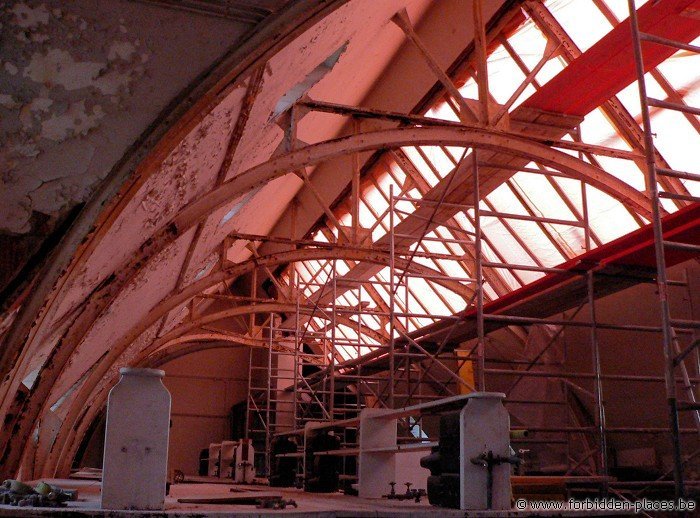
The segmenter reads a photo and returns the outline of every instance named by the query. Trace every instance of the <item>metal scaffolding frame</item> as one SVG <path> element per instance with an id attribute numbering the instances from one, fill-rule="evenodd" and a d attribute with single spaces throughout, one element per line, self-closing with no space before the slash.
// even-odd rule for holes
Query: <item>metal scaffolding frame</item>
<path id="1" fill-rule="evenodd" d="M 646 33 L 640 30 L 635 0 L 628 0 L 631 30 L 642 118 L 646 167 L 646 186 L 651 198 L 652 219 L 656 267 L 656 279 L 661 315 L 665 372 L 665 390 L 669 408 L 670 432 L 673 445 L 673 475 L 676 498 L 685 497 L 684 469 L 679 412 L 692 411 L 700 429 L 700 405 L 695 396 L 685 363 L 687 356 L 700 345 L 694 332 L 700 327 L 700 322 L 680 321 L 672 318 L 668 298 L 668 288 L 669 284 L 666 263 L 666 250 L 679 250 L 700 252 L 700 246 L 692 244 L 664 239 L 662 221 L 662 203 L 664 199 L 696 203 L 700 202 L 700 197 L 676 194 L 659 189 L 659 180 L 665 178 L 676 178 L 688 181 L 700 181 L 700 174 L 676 170 L 666 167 L 659 167 L 654 152 L 654 135 L 651 123 L 650 108 L 675 110 L 687 115 L 700 115 L 700 108 L 688 106 L 684 103 L 671 102 L 648 97 L 645 75 L 646 71 L 642 46 L 642 41 L 700 54 L 700 47 Z M 693 329 L 693 340 L 689 346 L 681 350 L 677 337 L 679 327 Z M 675 372 L 680 367 L 689 400 L 678 402 Z"/>
<path id="2" fill-rule="evenodd" d="M 555 435 L 544 441 L 564 445 L 568 452 L 568 474 L 577 473 L 595 458 L 594 463 L 587 468 L 587 473 L 603 476 L 608 474 L 607 434 L 661 434 L 665 429 L 645 427 L 606 427 L 603 385 L 605 381 L 661 383 L 663 377 L 605 374 L 602 369 L 598 339 L 598 329 L 659 333 L 662 327 L 598 322 L 595 305 L 595 269 L 572 272 L 585 278 L 586 298 L 569 318 L 555 319 L 484 313 L 484 268 L 561 273 L 561 269 L 487 261 L 482 250 L 481 222 L 483 217 L 496 217 L 506 221 L 511 215 L 492 210 L 482 211 L 478 203 L 478 151 L 473 151 L 471 159 L 474 173 L 474 202 L 461 208 L 469 212 L 474 223 L 474 240 L 466 243 L 475 250 L 475 278 L 458 279 L 474 286 L 474 295 L 468 303 L 476 309 L 476 345 L 468 355 L 460 355 L 456 349 L 445 350 L 445 339 L 433 354 L 422 345 L 420 337 L 408 332 L 410 319 L 421 318 L 458 324 L 464 320 L 456 315 L 438 315 L 409 311 L 408 305 L 399 308 L 400 292 L 406 297 L 410 292 L 409 279 L 422 276 L 396 268 L 396 258 L 412 260 L 423 239 L 441 240 L 424 232 L 413 249 L 397 248 L 394 235 L 396 206 L 398 202 L 440 206 L 440 201 L 419 200 L 390 192 L 389 216 L 389 280 L 377 276 L 366 283 L 345 278 L 342 282 L 354 284 L 350 291 L 358 292 L 356 308 L 341 304 L 337 297 L 338 275 L 336 260 L 329 260 L 325 282 L 314 278 L 305 282 L 297 278 L 295 289 L 297 310 L 294 329 L 273 326 L 274 316 L 268 318 L 270 343 L 267 365 L 267 384 L 260 393 L 267 394 L 267 402 L 252 404 L 252 410 L 266 416 L 265 443 L 268 449 L 273 435 L 301 429 L 309 421 L 341 421 L 354 418 L 370 399 L 372 406 L 397 407 L 455 394 L 458 386 L 467 384 L 458 374 L 460 365 L 472 361 L 476 367 L 475 389 L 487 389 L 487 375 L 499 377 L 517 376 L 511 390 L 526 376 L 559 380 L 565 388 L 565 399 L 561 401 L 539 400 L 505 400 L 508 405 L 547 405 L 563 408 L 568 419 L 570 412 L 567 394 L 574 379 L 593 380 L 593 427 L 570 422 L 568 426 L 556 428 L 528 426 L 530 430 Z M 487 334 L 484 329 L 489 321 L 515 326 L 557 325 L 561 328 L 537 356 L 523 367 L 519 362 L 488 358 L 486 352 Z M 567 326 L 590 328 L 592 373 L 530 371 Z M 368 374 L 363 373 L 362 358 L 349 370 L 332 345 L 354 348 L 359 358 L 364 347 L 373 351 L 367 355 L 368 366 L 377 353 L 386 353 L 389 362 L 383 374 L 373 367 Z M 312 312 L 322 313 L 330 323 L 324 330 L 310 318 L 304 322 L 299 308 L 310 301 L 302 295 L 310 286 L 320 290 L 330 289 L 333 296 L 329 305 L 312 304 Z M 271 421 L 270 410 L 281 400 L 279 394 L 291 391 L 295 394 L 293 424 L 282 427 Z M 362 327 L 362 315 L 387 318 L 389 332 L 386 345 L 368 341 Z M 382 311 L 363 304 L 363 285 L 389 291 L 389 310 Z M 302 373 L 311 355 L 300 350 L 305 340 L 320 347 L 321 370 L 307 377 Z M 273 369 L 274 357 L 292 356 L 294 366 L 286 378 L 290 386 L 273 388 L 274 380 L 285 378 Z M 356 404 L 353 409 L 336 409 L 335 396 L 339 386 L 355 386 Z M 353 340 L 339 334 L 337 318 L 341 313 L 357 316 L 357 332 Z M 286 352 L 272 346 L 273 336 L 293 337 L 294 352 Z M 309 415 L 302 408 L 301 394 L 309 395 L 323 415 Z M 675 381 L 683 383 L 692 399 L 693 385 L 699 379 L 691 378 L 681 361 L 682 378 Z M 426 380 L 442 383 L 445 394 L 426 394 Z M 588 445 L 578 458 L 571 455 L 575 439 Z M 587 303 L 589 311 L 588 321 L 573 319 Z M 588 229 L 587 211 L 584 205 L 581 220 L 574 223 Z M 486 367 L 493 362 L 513 365 L 511 369 Z M 692 429 L 679 429 L 678 434 L 698 433 Z M 407 345 L 398 349 L 395 342 L 400 338 Z M 688 285 L 679 281 L 668 281 L 672 285 Z M 692 330 L 680 328 L 679 333 L 689 334 Z M 265 451 L 266 465 L 269 470 L 269 453 Z M 447 379 L 439 379 L 439 374 L 447 374 Z M 692 350 L 687 347 L 684 357 Z"/>
<path id="3" fill-rule="evenodd" d="M 557 268 L 509 263 L 501 258 L 492 261 L 484 256 L 483 218 L 495 218 L 508 228 L 508 220 L 524 220 L 542 224 L 564 224 L 583 228 L 586 251 L 601 243 L 589 225 L 585 182 L 581 181 L 582 212 L 571 209 L 577 221 L 553 220 L 530 212 L 526 215 L 500 212 L 480 197 L 479 166 L 502 168 L 506 166 L 479 161 L 477 149 L 460 160 L 471 162 L 473 185 L 472 203 L 459 207 L 468 217 L 474 228 L 472 240 L 445 237 L 431 228 L 432 218 L 427 218 L 425 229 L 419 236 L 406 236 L 394 230 L 402 210 L 396 207 L 398 202 L 431 205 L 435 208 L 457 204 L 443 200 L 411 199 L 404 191 L 396 195 L 392 183 L 388 208 L 381 214 L 374 214 L 376 221 L 369 234 L 388 217 L 389 278 L 354 279 L 338 275 L 337 260 L 332 258 L 306 281 L 290 275 L 297 311 L 293 327 L 275 326 L 273 314 L 268 319 L 270 344 L 266 366 L 254 368 L 267 369 L 266 386 L 251 386 L 248 392 L 264 396 L 257 400 L 249 395 L 249 413 L 264 417 L 265 426 L 250 433 L 265 433 L 265 467 L 269 470 L 269 448 L 273 435 L 302 427 L 309 421 L 340 421 L 355 416 L 365 405 L 396 407 L 456 393 L 461 385 L 469 385 L 458 373 L 465 362 L 473 362 L 475 367 L 474 389 L 487 389 L 487 375 L 499 377 L 518 376 L 511 389 L 527 376 L 560 380 L 566 398 L 562 401 L 513 400 L 507 403 L 518 405 L 547 405 L 562 407 L 570 419 L 569 391 L 581 389 L 570 380 L 592 380 L 593 426 L 571 423 L 561 428 L 528 427 L 532 430 L 563 435 L 563 439 L 547 440 L 567 446 L 568 473 L 576 472 L 589 463 L 588 471 L 605 477 L 609 470 L 607 435 L 616 433 L 663 434 L 664 428 L 606 426 L 604 381 L 665 383 L 671 418 L 670 429 L 674 445 L 674 476 L 677 495 L 683 495 L 682 459 L 680 449 L 682 434 L 696 434 L 700 429 L 700 408 L 694 394 L 694 383 L 684 362 L 693 354 L 700 367 L 696 322 L 678 321 L 670 318 L 666 286 L 684 284 L 667 280 L 664 248 L 700 252 L 696 245 L 663 240 L 660 205 L 663 198 L 678 204 L 700 201 L 691 195 L 658 191 L 657 176 L 693 181 L 700 181 L 700 175 L 658 167 L 649 120 L 649 106 L 698 114 L 698 109 L 646 97 L 640 40 L 666 45 L 674 43 L 638 31 L 633 0 L 629 0 L 642 104 L 644 149 L 648 171 L 647 185 L 651 196 L 662 326 L 598 323 L 596 313 L 595 268 L 574 272 L 585 280 L 586 298 L 569 320 L 485 313 L 485 269 L 508 271 L 518 280 L 517 272 L 561 273 Z M 397 258 L 409 265 L 418 257 L 462 260 L 453 251 L 451 255 L 431 253 L 423 244 L 430 241 L 472 248 L 474 264 L 471 278 L 457 279 L 474 285 L 474 295 L 466 304 L 475 308 L 476 345 L 466 356 L 444 340 L 434 352 L 422 345 L 420 336 L 409 331 L 412 320 L 448 321 L 457 326 L 463 318 L 453 315 L 434 315 L 426 309 L 409 311 L 410 278 L 423 276 L 397 267 Z M 602 370 L 598 332 L 602 330 L 662 333 L 667 370 L 664 377 L 606 374 Z M 488 368 L 487 364 L 508 362 L 487 357 L 487 322 L 518 326 L 545 324 L 562 326 L 550 343 L 524 368 L 514 360 L 511 369 Z M 567 326 L 589 327 L 592 373 L 529 371 Z M 326 232 L 328 239 L 343 237 L 361 247 L 358 230 L 359 165 L 353 176 L 352 231 L 351 236 L 328 207 L 323 208 L 339 236 Z M 385 319 L 388 335 L 384 344 L 368 339 L 362 327 L 363 317 Z M 282 393 L 293 393 L 292 423 L 281 427 L 272 416 Z M 363 305 L 362 289 L 389 292 L 387 308 L 371 309 Z M 340 387 L 354 387 L 356 402 L 353 409 L 336 407 L 336 394 Z M 359 291 L 356 308 L 338 302 L 338 281 L 353 285 L 341 292 Z M 353 337 L 341 334 L 337 318 L 340 314 L 355 316 L 358 328 Z M 315 347 L 320 369 L 308 376 L 303 373 L 311 354 L 302 350 L 307 342 Z M 333 293 L 330 304 L 320 304 L 318 298 L 301 295 L 310 287 Z M 697 430 L 679 427 L 678 411 L 694 413 Z M 594 440 L 579 458 L 571 456 L 571 440 Z M 272 347 L 276 336 L 294 340 L 293 353 Z M 279 375 L 279 359 L 287 355 L 294 364 L 287 377 Z M 359 361 L 348 361 L 339 356 L 336 345 L 354 349 Z M 307 109 L 338 111 L 343 108 L 305 100 Z M 536 168 L 518 168 L 550 178 L 559 173 L 540 166 Z M 677 383 L 683 384 L 690 401 L 677 402 Z M 385 354 L 388 365 L 382 370 L 372 366 L 372 361 Z M 331 324 L 323 326 L 313 322 L 315 312 L 322 313 Z M 413 247 L 397 246 L 397 238 L 416 238 Z M 426 393 L 429 383 L 442 385 L 444 394 Z M 587 304 L 588 322 L 572 319 Z M 579 155 L 595 161 L 590 148 L 578 147 Z M 300 308 L 311 304 L 312 312 L 305 323 Z M 695 52 L 700 50 L 692 45 L 678 44 L 677 48 Z M 678 335 L 692 336 L 689 345 L 681 344 Z M 325 282 L 315 279 L 327 266 Z M 571 134 L 575 142 L 581 142 L 579 129 Z M 283 377 L 289 386 L 272 386 Z M 349 115 L 363 117 L 359 108 Z M 574 205 L 563 195 L 570 209 Z M 376 295 L 367 301 L 377 303 Z M 388 113 L 370 115 L 390 117 Z M 311 187 L 307 175 L 303 181 Z M 450 222 L 441 224 L 450 230 Z M 393 150 L 396 156 L 404 151 Z"/>
<path id="4" fill-rule="evenodd" d="M 426 236 L 427 232 L 422 233 L 413 249 L 398 248 L 396 244 L 395 219 L 402 211 L 395 206 L 398 201 L 439 207 L 443 200 L 412 199 L 404 195 L 394 196 L 392 187 L 388 209 L 376 219 L 378 223 L 387 214 L 389 219 L 389 280 L 341 278 L 343 282 L 352 284 L 359 293 L 355 309 L 338 303 L 337 289 L 339 281 L 335 258 L 325 265 L 330 269 L 324 282 L 315 280 L 321 269 L 306 282 L 297 279 L 292 293 L 296 293 L 297 312 L 294 329 L 269 326 L 270 345 L 267 366 L 267 386 L 250 388 L 267 397 L 262 403 L 250 398 L 250 411 L 265 416 L 265 428 L 253 431 L 265 433 L 265 452 L 269 449 L 271 438 L 282 430 L 271 422 L 271 411 L 279 401 L 272 393 L 273 380 L 284 378 L 277 372 L 273 373 L 274 358 L 289 353 L 273 348 L 272 338 L 281 333 L 294 336 L 294 367 L 288 377 L 295 395 L 307 393 L 318 405 L 323 414 L 305 418 L 299 400 L 294 401 L 294 422 L 292 428 L 303 426 L 305 420 L 344 420 L 348 414 L 336 415 L 335 396 L 337 382 L 354 383 L 356 390 L 356 411 L 360 410 L 364 399 L 373 398 L 374 404 L 393 407 L 439 396 L 422 393 L 426 377 L 443 384 L 448 396 L 454 393 L 448 383 L 465 383 L 455 372 L 455 366 L 474 360 L 478 376 L 476 385 L 483 390 L 486 386 L 486 374 L 504 376 L 510 373 L 504 369 L 486 369 L 485 338 L 484 321 L 496 321 L 519 326 L 548 324 L 590 327 L 594 374 L 530 373 L 511 371 L 519 376 L 545 375 L 557 379 L 594 378 L 596 450 L 588 449 L 581 459 L 570 459 L 573 464 L 569 471 L 574 471 L 597 452 L 596 473 L 607 474 L 606 433 L 659 433 L 647 428 L 606 429 L 602 380 L 613 378 L 602 373 L 597 335 L 597 329 L 659 332 L 661 328 L 650 326 L 603 324 L 596 322 L 594 283 L 595 271 L 591 270 L 579 273 L 586 276 L 590 321 L 582 322 L 564 319 L 558 320 L 484 313 L 484 268 L 558 273 L 565 270 L 550 267 L 512 264 L 485 260 L 482 250 L 481 218 L 493 217 L 502 222 L 513 219 L 542 222 L 542 217 L 499 213 L 492 207 L 483 211 L 477 203 L 458 207 L 465 211 L 472 209 L 471 220 L 474 224 L 474 241 Z M 456 279 L 474 284 L 474 297 L 468 302 L 476 307 L 477 335 L 476 357 L 459 355 L 453 351 L 443 351 L 444 342 L 432 354 L 407 332 L 410 319 L 453 320 L 456 326 L 461 318 L 451 315 L 436 315 L 426 312 L 409 311 L 407 303 L 399 309 L 397 293 L 402 286 L 406 299 L 410 293 L 409 280 L 415 275 L 404 269 L 399 274 L 395 263 L 398 257 L 409 265 L 415 257 L 432 257 L 450 258 L 449 254 L 418 253 L 422 240 L 463 245 L 467 244 L 474 249 L 474 278 Z M 388 349 L 389 362 L 388 375 L 364 375 L 359 362 L 352 371 L 344 371 L 332 345 L 354 348 L 358 357 L 364 347 L 377 351 Z M 324 313 L 330 322 L 331 336 L 316 327 L 309 332 L 310 318 L 303 327 L 299 306 L 310 303 L 299 295 L 312 286 L 321 291 L 330 289 L 332 295 L 330 305 L 322 307 L 317 302 L 313 304 L 313 312 Z M 388 345 L 363 341 L 362 315 L 388 318 L 389 330 Z M 302 354 L 300 348 L 304 339 L 312 339 L 321 344 L 323 367 L 319 380 L 318 373 L 309 381 L 301 372 L 309 353 Z M 385 290 L 388 285 L 389 303 L 387 310 L 367 309 L 363 306 L 362 285 Z M 338 314 L 356 315 L 358 328 L 354 340 L 336 336 Z M 582 181 L 583 211 L 578 221 L 557 222 L 583 227 L 585 234 L 586 249 L 590 249 L 591 233 L 588 225 L 585 186 Z M 479 182 L 477 152 L 472 152 L 474 201 L 479 199 Z M 560 432 L 566 434 L 566 445 L 572 435 L 591 434 L 591 428 L 570 426 Z M 449 375 L 448 381 L 435 379 L 433 365 Z M 694 380 L 690 380 L 687 370 L 683 369 L 683 382 L 691 393 Z M 396 351 L 395 342 L 397 336 L 410 344 L 402 350 Z M 551 401 L 514 401 L 513 404 L 556 404 Z M 616 380 L 643 381 L 639 376 L 616 376 Z M 398 385 L 405 387 L 405 393 L 396 393 Z M 542 174 L 549 175 L 552 171 L 542 170 Z M 266 464 L 269 468 L 269 457 L 266 453 Z M 272 314 L 267 322 L 275 321 Z M 462 259 L 454 254 L 451 259 Z M 420 362 L 430 362 L 427 367 Z"/>

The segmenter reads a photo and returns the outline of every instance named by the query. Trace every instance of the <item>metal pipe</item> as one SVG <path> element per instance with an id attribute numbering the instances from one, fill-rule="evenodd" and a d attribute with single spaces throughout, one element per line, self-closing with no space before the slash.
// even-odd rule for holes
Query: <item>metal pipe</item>
<path id="1" fill-rule="evenodd" d="M 474 208 L 471 205 L 455 203 L 447 202 L 443 201 L 426 199 L 420 198 L 414 198 L 398 196 L 395 196 L 395 201 L 408 201 L 414 203 L 418 205 L 431 205 L 447 207 L 452 208 L 457 208 L 465 211 L 469 209 Z"/>
<path id="2" fill-rule="evenodd" d="M 568 379 L 595 379 L 595 373 L 570 373 L 562 372 L 562 373 L 500 369 L 486 369 L 486 373 L 493 374 L 511 376 L 546 377 Z M 665 382 L 665 377 L 658 376 L 628 375 L 605 374 L 601 375 L 601 380 L 616 381 L 643 382 Z M 691 378 L 690 380 L 695 383 L 700 382 L 700 378 Z M 675 381 L 682 384 L 683 379 L 679 377 Z"/>
<path id="3" fill-rule="evenodd" d="M 395 310 L 395 288 L 394 284 L 395 280 L 395 237 L 394 233 L 395 225 L 395 215 L 394 208 L 395 204 L 394 191 L 394 186 L 393 182 L 390 186 L 389 198 L 390 196 L 389 229 L 390 262 L 389 275 L 389 309 L 390 313 L 389 322 L 389 361 L 390 365 L 389 372 L 389 407 L 394 409 L 395 405 L 394 383 L 395 361 L 395 318 L 394 312 Z"/>
<path id="4" fill-rule="evenodd" d="M 605 432 L 605 414 L 603 396 L 602 377 L 599 345 L 597 333 L 594 288 L 594 276 L 593 271 L 589 271 L 587 277 L 587 288 L 589 312 L 590 318 L 593 325 L 590 328 L 590 334 L 593 366 L 595 375 L 594 380 L 594 385 L 595 403 L 597 412 L 596 419 L 596 424 L 598 429 L 599 441 L 599 458 L 601 475 L 606 477 L 608 472 L 607 451 L 607 444 Z"/>
<path id="5" fill-rule="evenodd" d="M 577 227 L 581 227 L 583 226 L 582 222 L 537 216 L 524 215 L 495 211 L 481 210 L 481 216 L 488 217 L 494 217 L 517 220 L 535 222 L 554 224 Z"/>
<path id="6" fill-rule="evenodd" d="M 556 433 L 577 434 L 579 433 L 594 434 L 598 433 L 595 427 L 545 427 L 529 426 L 527 427 L 512 427 L 511 430 L 526 429 L 531 432 L 548 433 Z M 606 429 L 606 433 L 625 434 L 664 434 L 669 432 L 669 428 L 657 427 L 610 427 Z M 679 429 L 679 433 L 686 434 L 697 434 L 696 430 L 692 428 Z"/>
<path id="7" fill-rule="evenodd" d="M 700 47 L 695 45 L 687 44 L 680 42 L 661 37 L 651 34 L 639 31 L 639 39 L 642 40 L 647 41 L 680 49 L 686 50 L 691 52 L 700 53 Z"/>
<path id="8" fill-rule="evenodd" d="M 477 343 L 477 364 L 478 376 L 476 385 L 479 391 L 485 391 L 485 346 L 484 341 L 485 337 L 484 326 L 484 299 L 483 294 L 484 288 L 483 271 L 482 240 L 481 219 L 479 203 L 480 203 L 480 195 L 479 172 L 477 150 L 473 148 L 472 152 L 473 192 L 474 205 L 475 253 L 475 276 L 477 280 L 476 293 Z"/>
<path id="9" fill-rule="evenodd" d="M 590 327 L 594 324 L 590 322 L 584 322 L 524 317 L 507 315 L 485 314 L 483 319 L 488 320 L 506 322 L 511 322 L 515 324 L 538 324 L 559 325 L 577 327 Z M 646 332 L 653 332 L 657 333 L 663 331 L 663 327 L 653 326 L 629 325 L 602 323 L 596 323 L 596 328 L 601 329 Z"/>
<path id="10" fill-rule="evenodd" d="M 511 270 L 532 271 L 546 273 L 556 273 L 577 274 L 578 272 L 568 269 L 547 267 L 527 265 L 485 261 L 483 264 L 484 267 L 488 267 Z"/>

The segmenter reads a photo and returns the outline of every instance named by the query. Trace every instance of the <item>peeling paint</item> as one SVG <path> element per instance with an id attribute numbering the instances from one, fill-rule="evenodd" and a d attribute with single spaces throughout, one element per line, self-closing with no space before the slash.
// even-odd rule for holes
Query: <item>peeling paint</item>
<path id="1" fill-rule="evenodd" d="M 45 54 L 37 53 L 33 54 L 30 64 L 23 70 L 23 76 L 31 78 L 34 82 L 43 84 L 47 86 L 60 85 L 68 90 L 72 90 L 89 87 L 105 67 L 106 63 L 86 62 L 77 62 L 66 50 L 52 49 Z"/>
<path id="2" fill-rule="evenodd" d="M 19 104 L 11 95 L 5 94 L 0 94 L 0 106 L 1 106 L 7 109 L 13 109 L 18 108 Z"/>
<path id="3" fill-rule="evenodd" d="M 50 215 L 58 214 L 64 208 L 84 201 L 101 177 L 80 174 L 89 164 L 75 164 L 59 182 L 46 167 L 36 169 L 31 162 L 42 155 L 51 156 L 57 145 L 85 137 L 100 127 L 108 115 L 121 112 L 132 93 L 134 83 L 146 74 L 144 65 L 150 58 L 150 50 L 136 38 L 128 36 L 115 25 L 105 26 L 103 21 L 86 18 L 71 11 L 72 5 L 26 0 L 9 5 L 0 4 L 0 18 L 3 28 L 0 38 L 2 53 L 0 92 L 0 175 L 2 188 L 6 195 L 0 211 L 0 232 L 24 233 L 29 231 L 32 212 L 40 209 Z"/>
<path id="4" fill-rule="evenodd" d="M 85 102 L 81 101 L 71 104 L 67 111 L 61 115 L 54 114 L 42 123 L 41 137 L 60 142 L 71 136 L 85 135 L 92 129 L 98 126 L 99 120 L 105 116 L 100 105 L 95 105 L 89 113 L 86 111 Z"/>
<path id="5" fill-rule="evenodd" d="M 110 45 L 109 50 L 107 56 L 109 60 L 121 59 L 126 61 L 130 61 L 132 56 L 136 51 L 136 47 L 131 43 L 127 41 L 115 41 Z"/>
<path id="6" fill-rule="evenodd" d="M 49 21 L 49 12 L 44 3 L 35 8 L 33 8 L 24 3 L 17 3 L 11 11 L 15 16 L 17 25 L 24 28 L 34 28 L 40 25 L 46 25 Z"/>
<path id="7" fill-rule="evenodd" d="M 13 76 L 17 74 L 19 70 L 18 69 L 14 64 L 10 62 L 6 62 L 4 65 L 5 70 L 11 75 L 13 75 Z"/>

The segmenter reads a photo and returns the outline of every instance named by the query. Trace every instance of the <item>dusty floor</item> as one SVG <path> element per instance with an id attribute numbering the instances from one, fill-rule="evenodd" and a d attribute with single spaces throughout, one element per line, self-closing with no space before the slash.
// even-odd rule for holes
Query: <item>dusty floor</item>
<path id="1" fill-rule="evenodd" d="M 367 499 L 339 494 L 313 494 L 294 489 L 271 488 L 264 486 L 248 486 L 216 483 L 187 483 L 172 485 L 170 494 L 166 499 L 165 512 L 123 511 L 100 510 L 100 482 L 84 480 L 46 480 L 65 489 L 78 489 L 79 497 L 78 502 L 70 502 L 68 508 L 54 509 L 23 508 L 0 506 L 0 517 L 20 517 L 25 518 L 53 516 L 64 518 L 72 517 L 142 517 L 173 516 L 198 518 L 232 516 L 237 518 L 282 515 L 289 517 L 321 517 L 325 518 L 358 517 L 398 517 L 425 518 L 469 516 L 493 517 L 498 516 L 533 516 L 532 511 L 522 512 L 465 512 L 432 507 L 425 498 L 422 502 Z M 281 493 L 284 499 L 294 499 L 299 507 L 280 510 L 257 509 L 255 505 L 232 505 L 179 503 L 177 499 L 199 497 L 221 497 L 240 494 L 239 490 L 265 493 Z M 543 512 L 536 516 L 584 515 L 581 513 Z"/>

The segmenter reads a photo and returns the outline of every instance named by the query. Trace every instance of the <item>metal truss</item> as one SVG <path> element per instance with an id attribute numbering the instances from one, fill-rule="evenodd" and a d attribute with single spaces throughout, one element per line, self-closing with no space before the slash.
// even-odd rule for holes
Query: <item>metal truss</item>
<path id="1" fill-rule="evenodd" d="M 11 466 L 18 466 L 25 444 L 45 411 L 53 385 L 94 326 L 105 316 L 116 299 L 160 253 L 191 229 L 196 229 L 174 291 L 155 304 L 92 365 L 87 366 L 83 383 L 72 396 L 52 449 L 36 462 L 46 476 L 66 472 L 83 438 L 105 401 L 119 364 L 154 366 L 193 350 L 244 345 L 251 349 L 248 421 L 252 433 L 261 433 L 267 449 L 274 434 L 302 426 L 307 419 L 344 420 L 366 406 L 402 406 L 467 390 L 488 388 L 490 377 L 516 376 L 513 387 L 524 377 L 552 377 L 576 393 L 575 379 L 594 379 L 592 426 L 575 422 L 563 429 L 542 431 L 564 435 L 555 441 L 571 446 L 576 439 L 587 445 L 582 455 L 571 459 L 569 472 L 585 469 L 600 474 L 607 473 L 606 436 L 613 432 L 658 433 L 649 429 L 615 429 L 606 426 L 602 383 L 612 377 L 601 370 L 597 329 L 640 330 L 641 326 L 613 326 L 595 321 L 595 272 L 585 273 L 590 316 L 588 323 L 485 313 L 486 303 L 513 290 L 505 278 L 525 286 L 524 272 L 553 273 L 512 229 L 515 221 L 533 222 L 563 258 L 576 256 L 557 235 L 554 224 L 582 228 L 587 250 L 602 242 L 589 225 L 586 186 L 595 187 L 620 201 L 638 221 L 649 217 L 660 233 L 661 198 L 680 206 L 694 201 L 679 180 L 698 180 L 698 175 L 671 170 L 652 146 L 648 107 L 678 109 L 695 120 L 698 111 L 676 102 L 643 99 L 644 135 L 615 99 L 604 108 L 633 150 L 625 151 L 582 142 L 577 128 L 581 118 L 548 116 L 547 122 L 536 124 L 524 110 L 509 110 L 516 97 L 499 107 L 488 92 L 487 47 L 498 34 L 485 28 L 477 1 L 475 51 L 463 65 L 476 71 L 480 99 L 463 99 L 452 76 L 440 68 L 403 11 L 393 19 L 435 74 L 439 93 L 451 107 L 458 121 L 321 102 L 303 97 L 290 111 L 282 147 L 270 160 L 224 181 L 260 86 L 264 62 L 249 70 L 247 91 L 239 117 L 228 140 L 223 163 L 212 189 L 187 205 L 148 238 L 138 250 L 61 322 L 72 324 L 53 329 L 58 339 L 29 395 L 5 385 L 13 421 L 0 438 Z M 223 239 L 219 264 L 205 277 L 186 285 L 184 280 L 207 217 L 233 199 L 286 174 L 297 174 L 324 212 L 323 240 L 233 234 Z M 593 373 L 547 373 L 530 371 L 538 357 L 524 366 L 513 360 L 511 369 L 496 369 L 489 350 L 488 323 L 504 323 L 520 339 L 523 327 L 537 324 L 584 325 L 590 328 Z M 397 164 L 421 198 L 410 197 L 408 188 L 388 194 L 389 209 L 383 212 L 368 207 L 376 221 L 369 230 L 360 227 L 361 182 L 378 182 L 359 165 L 359 154 L 370 150 L 379 164 Z M 683 491 L 677 409 L 698 412 L 697 402 L 676 403 L 674 369 L 678 368 L 689 395 L 694 387 L 684 363 L 696 351 L 697 337 L 686 344 L 687 329 L 676 332 L 665 305 L 663 330 L 668 369 L 666 385 L 675 421 L 676 482 Z M 350 227 L 342 225 L 336 206 L 330 206 L 316 190 L 307 169 L 342 156 L 353 157 L 349 202 Z M 537 213 L 512 177 L 518 170 L 543 175 L 574 214 L 571 220 L 547 218 Z M 535 76 L 548 60 L 562 52 L 569 62 L 581 53 L 548 17 L 542 2 L 527 1 L 524 6 L 548 36 L 549 45 L 533 70 L 518 62 L 526 77 L 516 92 L 537 84 Z M 475 348 L 465 354 L 451 342 L 449 333 L 435 344 L 419 330 L 441 321 L 458 326 L 464 321 L 442 294 L 448 289 L 476 311 Z M 431 186 L 405 155 L 405 146 L 457 147 L 466 150 L 460 161 L 448 154 L 454 167 Z M 312 110 L 351 118 L 348 135 L 308 145 L 296 139 L 298 117 Z M 601 169 L 596 155 L 648 164 L 650 193 L 641 192 Z M 486 219 L 497 221 L 512 233 L 534 264 L 510 263 L 482 230 Z M 253 258 L 234 265 L 226 261 L 226 250 L 236 239 L 251 243 L 274 242 L 290 249 L 260 255 L 252 245 Z M 501 212 L 484 198 L 502 184 L 523 204 L 525 214 Z M 422 303 L 415 285 L 427 283 L 450 312 L 441 316 Z M 558 187 L 558 176 L 581 182 L 581 209 Z M 250 296 L 230 295 L 229 285 L 241 276 L 253 276 Z M 257 297 L 257 275 L 268 277 L 278 291 L 275 299 Z M 364 132 L 360 123 L 371 118 L 396 125 L 386 129 Z M 571 411 L 569 401 L 513 401 L 520 405 L 555 405 Z M 312 260 L 324 266 L 302 278 L 295 268 Z M 169 315 L 178 310 L 188 314 L 177 326 L 166 331 Z M 212 299 L 230 302 L 230 307 L 218 312 L 205 311 Z M 658 233 L 656 248 L 686 248 L 691 245 L 664 241 Z M 459 375 L 461 365 L 475 364 L 474 381 Z M 447 273 L 439 261 L 453 261 L 461 277 Z M 69 270 L 76 273 L 90 255 L 86 250 Z M 87 245 L 91 251 L 110 225 L 106 224 Z M 291 420 L 278 419 L 280 405 L 289 405 Z M 659 290 L 664 308 L 666 277 L 659 272 Z M 24 334 L 12 332 L 14 349 L 24 345 Z M 224 320 L 240 324 L 235 331 L 216 326 Z M 383 234 L 378 240 L 366 237 L 375 230 Z M 463 214 L 469 225 L 457 222 L 456 214 Z M 342 349 L 353 352 L 351 359 L 340 355 Z M 154 329 L 153 339 L 138 341 Z M 656 174 L 665 190 L 658 193 Z M 662 253 L 658 271 L 665 272 Z M 34 347 L 32 334 L 25 348 Z M 278 272 L 287 265 L 286 278 Z M 354 404 L 340 404 L 344 397 Z"/>

